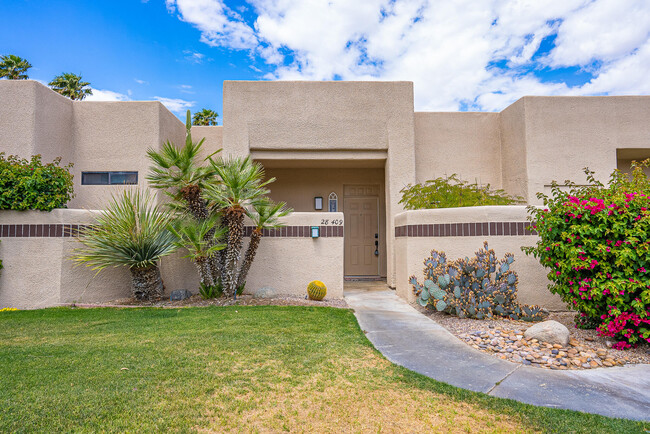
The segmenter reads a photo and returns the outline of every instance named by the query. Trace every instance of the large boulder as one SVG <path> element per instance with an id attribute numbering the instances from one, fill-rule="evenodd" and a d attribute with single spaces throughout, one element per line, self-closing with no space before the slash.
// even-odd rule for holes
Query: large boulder
<path id="1" fill-rule="evenodd" d="M 264 299 L 273 298 L 277 297 L 277 290 L 271 287 L 263 287 L 256 290 L 253 295 L 253 298 L 257 298 Z"/>
<path id="2" fill-rule="evenodd" d="M 171 292 L 170 296 L 170 300 L 173 301 L 178 301 L 186 299 L 191 297 L 193 295 L 192 294 L 189 290 L 185 289 L 181 289 L 179 290 L 175 290 Z"/>
<path id="3" fill-rule="evenodd" d="M 569 342 L 569 330 L 562 324 L 553 320 L 548 320 L 536 324 L 530 327 L 525 331 L 524 336 L 529 339 L 536 339 L 544 342 L 566 346 Z"/>

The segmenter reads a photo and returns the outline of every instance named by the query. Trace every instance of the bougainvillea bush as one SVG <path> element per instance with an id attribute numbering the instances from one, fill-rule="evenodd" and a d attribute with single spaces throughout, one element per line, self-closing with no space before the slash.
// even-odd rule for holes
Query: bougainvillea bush
<path id="1" fill-rule="evenodd" d="M 72 165 L 60 166 L 61 158 L 57 158 L 51 163 L 43 164 L 40 155 L 33 155 L 30 160 L 22 159 L 13 155 L 5 156 L 5 153 L 0 153 L 0 210 L 35 210 L 50 211 L 55 208 L 62 208 L 73 196 L 73 176 L 69 170 Z"/>
<path id="2" fill-rule="evenodd" d="M 615 170 L 606 186 L 598 182 L 591 171 L 585 169 L 589 186 L 578 186 L 567 181 L 568 189 L 553 184 L 551 195 L 537 194 L 544 203 L 544 208 L 528 207 L 534 222 L 540 238 L 536 246 L 522 248 L 526 253 L 534 255 L 549 271 L 550 291 L 559 294 L 569 307 L 577 311 L 576 324 L 583 327 L 596 326 L 599 334 L 615 338 L 614 348 L 623 349 L 650 341 L 650 217 L 650 183 L 643 170 L 650 163 L 648 159 L 642 163 L 633 163 L 631 175 Z"/>

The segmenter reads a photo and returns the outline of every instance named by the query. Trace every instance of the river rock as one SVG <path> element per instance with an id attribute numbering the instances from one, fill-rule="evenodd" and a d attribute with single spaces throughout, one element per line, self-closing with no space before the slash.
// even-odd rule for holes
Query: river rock
<path id="1" fill-rule="evenodd" d="M 256 290 L 253 295 L 254 298 L 266 299 L 273 298 L 277 297 L 277 291 L 275 288 L 269 287 L 263 287 Z"/>
<path id="2" fill-rule="evenodd" d="M 530 327 L 525 331 L 524 336 L 529 339 L 547 342 L 553 344 L 559 344 L 565 347 L 569 342 L 569 330 L 562 324 L 553 320 L 549 320 L 538 323 Z"/>

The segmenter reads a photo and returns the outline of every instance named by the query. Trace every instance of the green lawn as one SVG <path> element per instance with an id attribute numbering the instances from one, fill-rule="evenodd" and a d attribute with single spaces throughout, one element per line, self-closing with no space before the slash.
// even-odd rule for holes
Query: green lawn
<path id="1" fill-rule="evenodd" d="M 644 432 L 650 425 L 561 410 L 539 408 L 454 388 L 388 363 L 367 341 L 350 310 L 310 307 L 222 307 L 167 309 L 71 309 L 65 308 L 0 313 L 0 431 L 190 431 L 194 430 L 260 432 L 276 431 L 321 432 L 527 432 Z"/>

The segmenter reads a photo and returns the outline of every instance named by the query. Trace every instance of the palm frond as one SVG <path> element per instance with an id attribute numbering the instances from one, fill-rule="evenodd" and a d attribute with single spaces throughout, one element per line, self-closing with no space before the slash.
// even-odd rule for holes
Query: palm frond
<path id="1" fill-rule="evenodd" d="M 188 249 L 189 254 L 185 256 L 194 260 L 211 256 L 214 252 L 225 249 L 226 245 L 218 242 L 225 235 L 226 229 L 219 226 L 219 217 L 215 215 L 205 220 L 199 222 L 192 218 L 187 218 L 176 222 L 170 226 L 170 230 L 176 238 L 175 243 L 177 247 Z"/>
<path id="2" fill-rule="evenodd" d="M 276 203 L 265 197 L 253 203 L 253 212 L 248 212 L 247 214 L 258 230 L 282 227 L 284 224 L 280 222 L 280 218 L 285 216 L 293 212 L 293 208 L 288 208 L 285 202 Z"/>
<path id="3" fill-rule="evenodd" d="M 219 178 L 221 182 L 217 185 L 207 186 L 206 195 L 213 203 L 213 207 L 218 209 L 227 208 L 245 208 L 249 205 L 256 199 L 262 197 L 270 192 L 265 186 L 274 181 L 274 178 L 263 181 L 265 173 L 263 167 L 260 163 L 251 161 L 249 157 L 231 157 L 224 160 L 216 161 L 210 159 L 212 167 Z"/>
<path id="4" fill-rule="evenodd" d="M 149 173 L 146 178 L 154 188 L 171 190 L 170 195 L 177 198 L 179 190 L 188 185 L 196 185 L 202 188 L 208 183 L 213 182 L 215 174 L 211 164 L 203 165 L 200 158 L 200 154 L 205 138 L 194 143 L 191 136 L 191 119 L 189 109 L 187 114 L 185 146 L 179 148 L 170 141 L 164 142 L 160 150 L 149 148 L 146 153 L 154 164 L 149 169 Z M 220 148 L 215 153 L 221 152 Z"/>

